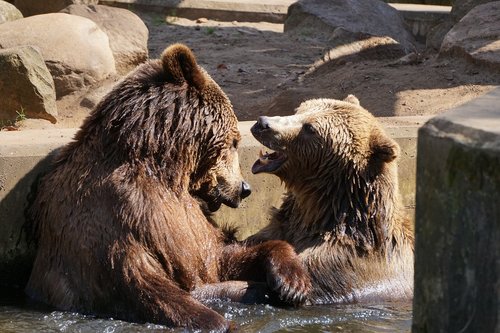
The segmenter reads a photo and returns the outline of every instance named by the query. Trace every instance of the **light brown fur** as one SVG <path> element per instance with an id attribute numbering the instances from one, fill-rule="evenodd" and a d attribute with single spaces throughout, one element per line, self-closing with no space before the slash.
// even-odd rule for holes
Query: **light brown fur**
<path id="1" fill-rule="evenodd" d="M 277 175 L 285 184 L 287 193 L 280 208 L 273 211 L 271 224 L 247 240 L 248 245 L 271 239 L 285 240 L 292 245 L 307 268 L 313 281 L 313 289 L 310 299 L 311 303 L 328 303 L 408 299 L 412 298 L 413 278 L 413 226 L 404 214 L 398 189 L 397 158 L 400 152 L 399 147 L 384 131 L 373 116 L 359 105 L 358 99 L 351 95 L 345 101 L 322 99 L 312 100 L 302 103 L 293 117 L 261 117 L 251 130 L 254 136 L 266 146 L 280 153 L 279 157 L 287 160 L 281 164 L 275 155 L 269 156 L 269 161 L 257 162 L 253 169 L 255 173 L 268 172 Z"/>

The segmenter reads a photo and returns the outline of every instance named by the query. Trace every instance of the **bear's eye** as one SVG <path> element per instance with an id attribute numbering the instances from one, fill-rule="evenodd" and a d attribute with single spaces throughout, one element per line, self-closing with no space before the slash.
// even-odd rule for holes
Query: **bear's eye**
<path id="1" fill-rule="evenodd" d="M 305 123 L 304 125 L 303 123 L 303 129 L 305 133 L 312 134 L 316 134 L 316 130 L 313 125 L 309 123 Z"/>
<path id="2" fill-rule="evenodd" d="M 239 141 L 235 139 L 234 139 L 232 143 L 232 147 L 233 149 L 237 149 L 238 147 Z"/>

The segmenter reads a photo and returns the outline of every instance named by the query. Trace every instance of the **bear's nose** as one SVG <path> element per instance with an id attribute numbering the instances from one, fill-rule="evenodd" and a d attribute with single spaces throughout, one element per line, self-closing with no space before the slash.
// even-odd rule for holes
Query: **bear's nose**
<path id="1" fill-rule="evenodd" d="M 251 194 L 251 188 L 249 184 L 247 182 L 243 181 L 242 183 L 241 198 L 243 199 L 247 197 Z"/>
<path id="2" fill-rule="evenodd" d="M 257 123 L 259 124 L 262 129 L 268 129 L 270 126 L 268 117 L 264 116 L 260 116 L 258 119 Z"/>

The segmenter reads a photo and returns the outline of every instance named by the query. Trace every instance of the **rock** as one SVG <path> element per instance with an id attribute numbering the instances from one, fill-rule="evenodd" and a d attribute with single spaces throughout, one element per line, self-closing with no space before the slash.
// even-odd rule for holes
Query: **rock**
<path id="1" fill-rule="evenodd" d="M 5 1 L 0 0 L 0 24 L 8 21 L 12 21 L 23 18 L 23 16 L 21 12 L 13 5 Z"/>
<path id="2" fill-rule="evenodd" d="M 451 16 L 453 21 L 456 22 L 460 21 L 468 12 L 476 6 L 490 2 L 495 1 L 493 0 L 455 0 L 453 4 L 451 12 Z"/>
<path id="3" fill-rule="evenodd" d="M 415 239 L 415 284 L 413 306 L 413 332 L 499 332 L 500 316 L 499 306 L 500 294 L 500 212 L 499 208 L 500 186 L 500 111 L 498 104 L 500 97 L 500 88 L 486 95 L 432 119 L 419 130 L 418 139 Z"/>
<path id="4" fill-rule="evenodd" d="M 446 35 L 443 41 L 440 51 L 440 56 L 455 56 L 462 57 L 474 63 L 483 65 L 500 71 L 500 1 L 496 1 L 481 5 L 475 7 L 454 26 Z"/>
<path id="5" fill-rule="evenodd" d="M 315 37 L 329 42 L 329 46 L 334 47 L 373 36 L 390 37 L 400 43 L 408 52 L 414 50 L 415 39 L 406 29 L 403 20 L 398 11 L 382 1 L 374 0 L 300 0 L 290 6 L 284 28 L 285 33 L 301 36 L 313 35 Z"/>
<path id="6" fill-rule="evenodd" d="M 441 46 L 443 40 L 445 36 L 457 22 L 458 22 L 473 8 L 478 5 L 486 3 L 493 1 L 494 0 L 455 0 L 452 7 L 449 17 L 443 18 L 441 22 L 432 27 L 427 34 L 426 39 L 426 48 L 430 49 L 439 50 Z"/>
<path id="7" fill-rule="evenodd" d="M 148 57 L 148 50 L 147 46 L 148 38 L 148 29 L 142 20 L 136 15 L 130 11 L 125 9 L 98 5 L 71 5 L 60 11 L 69 14 L 85 17 L 96 23 L 109 37 L 109 43 L 114 56 L 117 70 L 120 74 L 126 74 L 140 64 L 146 61 Z"/>
<path id="8" fill-rule="evenodd" d="M 0 96 L 0 120 L 4 121 L 13 122 L 20 117 L 39 118 L 48 120 L 55 124 L 57 115 L 56 98 L 53 80 L 49 71 L 46 66 L 40 53 L 33 46 L 19 46 L 21 47 L 0 50 Z"/>
<path id="9" fill-rule="evenodd" d="M 86 4 L 84 5 L 98 4 L 99 0 L 15 0 L 14 4 L 23 14 L 25 16 L 31 16 L 40 14 L 53 13 L 57 12 L 72 4 Z"/>
<path id="10" fill-rule="evenodd" d="M 118 80 L 111 78 L 100 83 L 95 89 L 91 89 L 81 97 L 80 101 L 79 106 L 90 110 L 94 109 L 104 96 L 108 94 L 116 84 L 117 84 Z"/>
<path id="11" fill-rule="evenodd" d="M 53 13 L 33 16 L 0 25 L 0 48 L 6 48 L 21 45 L 33 45 L 39 48 L 47 66 L 51 73 L 55 83 L 57 98 L 75 91 L 102 80 L 111 75 L 116 73 L 114 58 L 109 45 L 109 40 L 106 34 L 93 22 L 87 18 L 60 13 Z"/>
<path id="12" fill-rule="evenodd" d="M 442 42 L 446 34 L 450 31 L 454 24 L 449 18 L 431 28 L 427 34 L 426 39 L 426 48 L 429 49 L 440 50 Z"/>

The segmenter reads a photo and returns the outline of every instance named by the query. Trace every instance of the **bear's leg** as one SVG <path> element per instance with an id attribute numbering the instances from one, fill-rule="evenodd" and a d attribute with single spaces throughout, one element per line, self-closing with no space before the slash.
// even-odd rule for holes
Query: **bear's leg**
<path id="1" fill-rule="evenodd" d="M 225 246 L 221 261 L 221 277 L 225 280 L 244 280 L 260 282 L 266 282 L 269 288 L 278 294 L 279 299 L 288 304 L 292 304 L 296 305 L 304 303 L 308 294 L 311 289 L 311 282 L 308 274 L 291 245 L 283 241 L 277 240 L 272 240 L 248 247 L 236 244 Z"/>
<path id="2" fill-rule="evenodd" d="M 205 306 L 193 298 L 187 291 L 180 288 L 175 281 L 169 278 L 159 263 L 148 259 L 145 253 L 143 257 L 139 255 L 135 261 L 132 257 L 122 265 L 122 271 L 118 272 L 117 280 L 129 307 L 130 312 L 138 316 L 137 320 L 158 323 L 178 327 L 186 327 L 190 329 L 214 332 L 230 332 L 233 324 L 226 320 L 221 315 Z"/>
<path id="3" fill-rule="evenodd" d="M 269 293 L 269 289 L 266 283 L 262 282 L 242 281 L 226 281 L 224 282 L 209 284 L 198 286 L 190 293 L 194 298 L 200 301 L 206 301 L 218 299 L 225 300 L 247 304 L 256 304 L 269 303 L 270 299 Z"/>

